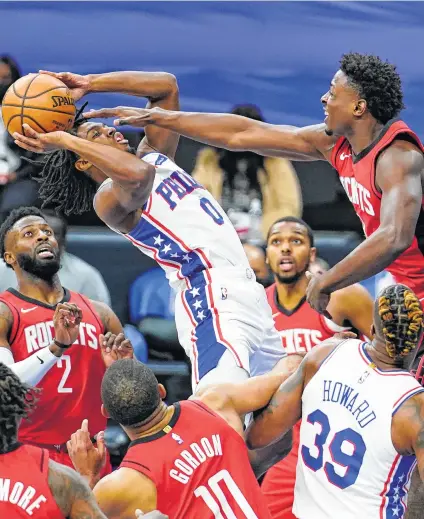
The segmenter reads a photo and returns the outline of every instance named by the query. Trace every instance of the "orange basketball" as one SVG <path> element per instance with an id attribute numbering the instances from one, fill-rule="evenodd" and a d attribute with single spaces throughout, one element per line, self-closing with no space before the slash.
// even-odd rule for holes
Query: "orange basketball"
<path id="1" fill-rule="evenodd" d="M 4 124 L 9 133 L 17 132 L 23 133 L 22 125 L 26 123 L 37 132 L 44 133 L 60 130 L 65 131 L 70 129 L 74 122 L 76 109 L 71 92 L 63 82 L 54 77 L 44 74 L 30 74 L 19 79 L 9 87 L 3 99 L 2 106 L 2 115 Z"/>

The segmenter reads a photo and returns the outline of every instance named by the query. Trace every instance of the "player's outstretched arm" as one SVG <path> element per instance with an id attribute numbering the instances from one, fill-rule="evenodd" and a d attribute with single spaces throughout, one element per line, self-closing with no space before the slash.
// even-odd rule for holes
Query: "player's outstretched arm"
<path id="1" fill-rule="evenodd" d="M 376 179 L 382 192 L 379 228 L 351 253 L 327 272 L 313 278 L 308 285 L 307 294 L 308 300 L 312 307 L 319 311 L 323 311 L 323 306 L 320 302 L 320 296 L 324 295 L 361 281 L 380 272 L 390 265 L 396 258 L 410 246 L 414 238 L 416 226 L 422 203 L 422 181 L 424 169 L 424 157 L 414 144 L 405 141 L 397 141 L 381 154 L 377 164 Z"/>
<path id="2" fill-rule="evenodd" d="M 69 467 L 62 465 L 49 459 L 49 469 L 48 482 L 50 489 L 57 504 L 63 515 L 71 519 L 109 519 L 102 512 L 97 504 L 93 494 L 87 484 L 79 474 Z"/>
<path id="3" fill-rule="evenodd" d="M 336 139 L 325 134 L 325 128 L 323 124 L 301 128 L 290 126 L 281 126 L 269 124 L 232 114 L 223 114 L 193 113 L 163 110 L 159 108 L 150 109 L 132 109 L 126 110 L 124 106 L 98 112 L 94 112 L 94 116 L 107 116 L 116 117 L 114 125 L 128 125 L 148 128 L 152 125 L 175 132 L 198 141 L 218 147 L 236 151 L 249 150 L 263 155 L 280 156 L 288 159 L 309 161 L 318 160 L 329 160 L 330 155 Z M 86 115 L 91 116 L 89 111 Z"/>

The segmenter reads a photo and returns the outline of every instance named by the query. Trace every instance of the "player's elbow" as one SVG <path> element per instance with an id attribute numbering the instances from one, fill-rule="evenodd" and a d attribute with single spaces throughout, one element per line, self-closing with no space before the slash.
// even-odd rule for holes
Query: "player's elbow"
<path id="1" fill-rule="evenodd" d="M 404 226 L 392 225 L 384 229 L 384 235 L 386 239 L 389 250 L 395 258 L 407 250 L 411 245 L 413 241 L 414 237 L 414 227 L 408 225 L 407 229 Z"/>
<path id="2" fill-rule="evenodd" d="M 155 167 L 148 163 L 141 160 L 136 164 L 132 165 L 128 170 L 125 175 L 126 179 L 128 179 L 126 183 L 132 189 L 136 191 L 139 190 L 145 190 L 152 187 L 155 174 Z"/>
<path id="3" fill-rule="evenodd" d="M 164 91 L 168 95 L 178 95 L 179 91 L 178 83 L 177 80 L 176 76 L 170 73 L 165 72 L 161 73 L 161 74 L 164 87 Z"/>

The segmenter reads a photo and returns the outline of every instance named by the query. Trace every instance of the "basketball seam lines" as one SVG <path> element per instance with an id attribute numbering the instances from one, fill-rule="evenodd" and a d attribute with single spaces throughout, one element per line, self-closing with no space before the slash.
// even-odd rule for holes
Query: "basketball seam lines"
<path id="1" fill-rule="evenodd" d="M 23 117 L 27 118 L 35 123 L 44 133 L 48 133 L 43 127 L 40 123 L 38 123 L 36 119 L 35 119 L 31 116 L 26 115 Z M 15 114 L 10 118 L 9 123 L 15 118 L 18 117 L 20 117 L 20 114 Z"/>
<path id="2" fill-rule="evenodd" d="M 36 74 L 29 83 L 23 97 L 22 98 L 23 101 L 21 107 L 21 130 L 23 135 L 24 135 L 23 122 L 24 118 L 24 114 L 25 100 L 27 92 L 28 92 L 31 85 L 34 81 L 39 75 L 38 73 L 37 76 Z"/>
<path id="3" fill-rule="evenodd" d="M 59 110 L 57 110 L 50 108 L 39 107 L 37 106 L 25 105 L 25 108 L 37 110 L 41 110 L 59 113 L 68 115 L 72 116 L 73 114 L 71 113 Z M 19 108 L 20 106 L 21 105 L 10 104 L 6 103 L 8 104 L 2 104 L 2 106 L 16 107 Z M 67 105 L 70 106 L 75 106 L 73 105 Z"/>
<path id="4" fill-rule="evenodd" d="M 30 99 L 38 97 L 53 90 L 67 88 L 65 89 L 69 88 L 65 86 L 56 86 L 51 88 L 50 88 L 45 91 L 41 92 L 36 95 L 29 96 L 25 96 L 26 99 Z M 15 96 L 22 99 L 23 97 L 14 90 Z"/>

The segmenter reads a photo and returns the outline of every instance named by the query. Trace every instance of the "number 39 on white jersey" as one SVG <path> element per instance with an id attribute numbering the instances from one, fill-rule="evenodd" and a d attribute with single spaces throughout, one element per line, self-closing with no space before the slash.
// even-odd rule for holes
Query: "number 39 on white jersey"
<path id="1" fill-rule="evenodd" d="M 126 237 L 145 254 L 155 259 L 164 270 L 171 285 L 181 289 L 181 281 L 205 269 L 220 267 L 250 267 L 239 238 L 233 226 L 223 210 L 208 191 L 167 157 L 159 153 L 149 153 L 141 159 L 155 166 L 156 174 L 153 187 L 148 200 L 143 209 L 143 214 L 138 224 Z"/>
<path id="2" fill-rule="evenodd" d="M 357 340 L 346 340 L 334 349 L 305 388 L 302 399 L 302 420 L 293 512 L 300 519 L 398 519 L 404 517 L 411 473 L 416 464 L 415 456 L 401 456 L 394 448 L 391 436 L 392 417 L 403 403 L 412 396 L 424 390 L 408 372 L 396 370 L 383 371 L 375 367 L 365 348 L 365 344 Z"/>

